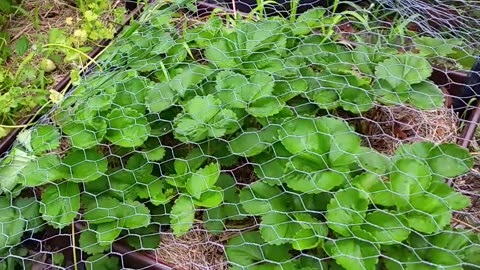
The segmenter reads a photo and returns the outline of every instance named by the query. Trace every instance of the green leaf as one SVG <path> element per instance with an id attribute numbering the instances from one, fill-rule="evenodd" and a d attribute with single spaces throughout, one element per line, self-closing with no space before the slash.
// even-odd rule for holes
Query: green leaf
<path id="1" fill-rule="evenodd" d="M 5 0 L 7 1 L 2 1 L 0 4 L 0 11 L 4 13 L 9 14 L 12 12 L 13 12 L 12 1 L 10 0 Z"/>
<path id="2" fill-rule="evenodd" d="M 92 149 L 86 150 L 74 150 L 68 154 L 63 160 L 63 162 L 68 168 L 71 172 L 71 178 L 67 180 L 75 182 L 86 182 L 93 181 L 101 177 L 108 169 L 108 162 L 106 158 L 100 153 Z"/>
<path id="3" fill-rule="evenodd" d="M 216 79 L 216 86 L 217 94 L 222 103 L 232 108 L 246 108 L 248 101 L 252 99 L 252 96 L 248 96 L 255 94 L 255 86 L 251 86 L 249 80 L 243 75 L 229 70 L 218 72 Z M 246 95 L 243 93 L 245 88 Z M 262 89 L 260 88 L 257 87 L 257 89 Z"/>
<path id="4" fill-rule="evenodd" d="M 122 221 L 117 220 L 111 222 L 103 223 L 96 225 L 96 237 L 99 244 L 100 245 L 105 246 L 103 245 L 108 245 L 114 242 L 117 237 L 121 234 L 122 228 L 123 226 Z"/>
<path id="5" fill-rule="evenodd" d="M 128 117 L 132 117 L 136 118 L 141 117 L 127 111 L 120 111 L 120 114 L 114 112 L 120 109 L 127 109 L 132 110 L 137 113 L 144 114 L 146 110 L 145 102 L 145 98 L 147 94 L 147 89 L 152 83 L 150 80 L 137 74 L 131 70 L 129 70 L 120 75 L 122 78 L 112 78 L 116 83 L 116 94 L 113 103 L 118 107 L 110 112 L 116 116 L 110 117 L 106 117 L 112 120 L 123 115 Z M 112 128 L 116 128 L 120 126 L 124 127 L 128 127 L 128 125 L 123 125 L 118 122 L 120 121 L 115 121 L 116 123 Z M 141 125 L 141 123 L 135 123 L 133 120 L 128 123 Z"/>
<path id="6" fill-rule="evenodd" d="M 236 50 L 237 45 L 235 42 L 235 33 L 231 33 L 231 34 L 223 37 L 212 42 L 211 46 L 207 47 L 205 50 L 205 55 L 206 59 L 212 62 L 220 68 L 232 68 L 238 66 L 241 62 L 240 58 L 236 55 L 240 55 L 240 51 Z"/>
<path id="7" fill-rule="evenodd" d="M 79 246 L 82 250 L 84 252 L 88 254 L 98 254 L 110 250 L 110 246 L 108 245 L 101 245 L 97 242 L 96 233 L 90 230 L 86 230 L 81 232 L 79 239 Z"/>
<path id="8" fill-rule="evenodd" d="M 296 118 L 297 119 L 290 120 L 285 123 L 279 131 L 279 138 L 286 149 L 293 154 L 299 154 L 306 150 L 321 154 L 327 153 L 330 147 L 331 137 L 327 134 L 323 133 L 318 127 L 319 126 L 318 122 L 312 119 L 308 119 Z"/>
<path id="9" fill-rule="evenodd" d="M 260 232 L 264 240 L 270 244 L 278 245 L 290 242 L 295 250 L 303 250 L 312 249 L 318 246 L 322 243 L 328 232 L 328 228 L 324 224 L 320 224 L 319 221 L 308 214 L 295 214 L 292 216 L 286 214 L 274 213 L 270 213 L 262 216 L 262 221 L 260 225 Z"/>
<path id="10" fill-rule="evenodd" d="M 152 224 L 145 228 L 129 230 L 129 234 L 126 238 L 127 243 L 131 246 L 136 250 L 157 249 L 159 246 L 161 238 L 160 237 L 160 229 L 158 225 Z"/>
<path id="11" fill-rule="evenodd" d="M 190 149 L 186 157 L 184 158 L 177 158 L 175 159 L 174 164 L 175 171 L 178 175 L 182 175 L 189 174 L 195 171 L 201 167 L 207 159 L 207 157 L 203 149 L 198 147 L 197 147 Z"/>
<path id="12" fill-rule="evenodd" d="M 373 99 L 371 91 L 370 81 L 371 79 L 367 77 L 360 77 L 356 75 L 334 74 L 329 70 L 319 73 L 317 81 L 310 87 L 311 90 L 307 95 L 310 99 L 314 101 L 319 108 L 326 109 L 334 109 L 340 106 L 346 110 L 355 113 L 359 113 L 367 111 L 373 108 Z"/>
<path id="13" fill-rule="evenodd" d="M 281 100 L 276 97 L 268 96 L 270 97 L 263 97 L 259 98 L 250 104 L 246 109 L 247 112 L 251 115 L 258 118 L 267 117 L 273 116 L 279 113 L 283 108 L 285 104 L 285 102 Z"/>
<path id="14" fill-rule="evenodd" d="M 360 153 L 361 149 L 361 140 L 359 136 L 352 132 L 347 133 L 342 133 L 333 135 L 331 146 L 330 150 L 328 154 L 329 159 L 331 167 L 337 167 L 348 166 L 356 162 L 358 153 Z"/>
<path id="15" fill-rule="evenodd" d="M 296 191 L 309 194 L 318 194 L 324 192 L 329 191 L 335 188 L 342 185 L 346 182 L 347 178 L 344 174 L 333 171 L 305 172 L 290 168 L 290 163 L 286 167 L 290 169 L 285 175 L 283 180 L 288 186 L 290 188 Z"/>
<path id="16" fill-rule="evenodd" d="M 177 237 L 181 236 L 188 232 L 192 226 L 195 216 L 195 207 L 192 199 L 184 195 L 180 195 L 180 196 L 175 202 L 172 208 L 171 213 L 171 226 L 173 230 L 173 234 Z"/>
<path id="17" fill-rule="evenodd" d="M 169 203 L 171 199 L 175 196 L 175 192 L 171 189 L 166 189 L 164 182 L 164 180 L 153 176 L 151 176 L 154 180 L 147 185 L 146 187 L 142 188 L 138 188 L 136 192 L 139 198 L 146 199 L 150 199 L 150 203 L 156 206 Z"/>
<path id="18" fill-rule="evenodd" d="M 362 151 L 357 154 L 358 162 L 361 167 L 368 172 L 379 174 L 383 174 L 387 172 L 391 167 L 391 163 L 389 159 L 384 155 L 380 153 L 373 149 L 366 147 L 361 147 Z"/>
<path id="19" fill-rule="evenodd" d="M 472 245 L 464 249 L 462 253 L 460 254 L 462 255 L 464 259 L 463 260 L 465 263 L 465 265 L 469 264 L 469 268 L 464 267 L 467 269 L 473 269 L 478 268 L 478 265 L 480 265 L 480 259 L 477 255 L 480 251 L 480 247 L 477 243 L 477 245 Z"/>
<path id="20" fill-rule="evenodd" d="M 111 197 L 101 196 L 100 197 L 84 202 L 85 206 L 85 210 L 83 215 L 83 219 L 88 221 L 90 225 L 91 224 L 97 224 L 113 222 L 119 219 L 118 213 L 122 211 L 122 205 L 119 200 Z"/>
<path id="21" fill-rule="evenodd" d="M 435 174 L 437 174 L 442 177 L 449 178 L 453 178 L 461 175 L 469 171 L 473 166 L 473 159 L 468 150 L 456 144 L 450 143 L 447 143 L 438 145 L 432 149 L 429 153 L 427 162 Z"/>
<path id="22" fill-rule="evenodd" d="M 31 145 L 33 149 L 35 154 L 41 154 L 45 152 L 50 151 L 57 149 L 60 145 L 60 134 L 57 128 L 49 125 L 41 125 L 32 130 L 31 137 Z"/>
<path id="23" fill-rule="evenodd" d="M 34 187 L 42 185 L 48 182 L 57 180 L 69 177 L 69 174 L 64 167 L 61 166 L 60 158 L 56 155 L 45 155 L 35 160 L 32 161 L 21 171 L 20 180 L 23 186 L 30 187 Z"/>
<path id="24" fill-rule="evenodd" d="M 50 225 L 55 228 L 63 228 L 72 223 L 75 217 L 77 216 L 80 209 L 80 190 L 78 184 L 70 182 L 65 182 L 57 185 L 50 185 L 43 191 L 40 208 L 40 213 L 42 214 L 42 218 Z"/>
<path id="25" fill-rule="evenodd" d="M 431 142 L 418 142 L 414 143 L 408 144 L 403 144 L 398 147 L 395 152 L 395 156 L 398 157 L 406 157 L 420 159 L 427 159 L 431 150 L 435 147 L 435 144 Z"/>
<path id="26" fill-rule="evenodd" d="M 243 220 L 246 216 L 244 212 L 239 203 L 240 199 L 238 194 L 235 180 L 232 176 L 228 174 L 222 173 L 218 179 L 217 186 L 223 189 L 223 199 L 224 203 L 214 208 L 207 209 L 204 213 L 203 218 L 204 224 L 211 234 L 216 234 L 221 233 L 225 228 L 225 224 L 227 219 L 232 220 Z"/>
<path id="27" fill-rule="evenodd" d="M 122 147 L 132 147 L 141 146 L 148 138 L 151 129 L 146 118 L 141 114 L 135 110 L 129 108 L 117 109 L 112 110 L 107 116 L 108 122 L 108 129 L 105 137 L 112 143 Z"/>
<path id="28" fill-rule="evenodd" d="M 184 113 L 178 115 L 174 120 L 174 134 L 176 138 L 183 142 L 198 142 L 210 137 L 218 138 L 236 131 L 239 127 L 237 123 L 237 116 L 233 111 L 221 108 L 221 101 L 212 95 L 209 95 L 204 97 L 196 96 L 187 103 L 184 108 Z"/>
<path id="29" fill-rule="evenodd" d="M 272 145 L 272 151 L 266 152 L 265 151 L 258 155 L 253 158 L 254 165 L 254 171 L 257 177 L 264 182 L 271 184 L 281 184 L 281 179 L 284 175 L 284 170 L 280 170 L 277 168 L 286 168 L 288 161 L 288 159 L 291 155 L 283 146 L 281 143 L 277 142 Z"/>
<path id="30" fill-rule="evenodd" d="M 437 56 L 447 56 L 450 54 L 455 52 L 454 48 L 459 45 L 462 45 L 462 40 L 458 39 L 433 38 L 427 36 L 418 37 L 414 38 L 415 47 L 420 51 L 420 55 L 428 57 Z"/>
<path id="31" fill-rule="evenodd" d="M 268 243 L 274 245 L 279 245 L 287 243 L 291 241 L 293 237 L 298 231 L 302 229 L 301 224 L 296 223 L 293 218 L 286 214 L 278 213 L 269 213 L 262 216 L 262 221 L 260 225 L 260 232 L 263 239 Z"/>
<path id="32" fill-rule="evenodd" d="M 352 239 L 346 238 L 333 241 L 327 241 L 324 246 L 324 249 L 330 257 L 334 257 L 336 262 L 340 265 L 345 269 L 354 270 L 373 270 L 377 269 L 377 264 L 379 260 L 379 251 L 375 245 L 366 241 L 363 241 L 359 239 Z"/>
<path id="33" fill-rule="evenodd" d="M 166 110 L 175 104 L 178 100 L 178 94 L 166 83 L 157 83 L 150 87 L 147 95 L 145 101 L 145 103 L 148 108 L 150 112 L 154 112 L 159 113 Z"/>
<path id="34" fill-rule="evenodd" d="M 15 45 L 15 50 L 16 54 L 20 55 L 20 56 L 25 54 L 27 51 L 29 47 L 29 40 L 26 36 L 22 35 L 19 39 L 16 40 Z"/>
<path id="35" fill-rule="evenodd" d="M 344 47 L 337 43 L 329 42 L 325 42 L 321 44 L 323 37 L 313 35 L 306 38 L 305 39 L 302 44 L 300 44 L 294 54 L 305 57 L 308 61 L 323 68 L 336 72 L 347 72 L 352 69 L 351 58 L 350 54 Z"/>
<path id="36" fill-rule="evenodd" d="M 2 251 L 6 248 L 7 249 L 20 243 L 23 234 L 25 229 L 26 224 L 25 220 L 21 219 L 21 212 L 18 208 L 12 207 L 10 200 L 6 197 L 2 196 L 0 199 L 0 224 L 3 224 L 0 227 L 0 251 Z"/>
<path id="37" fill-rule="evenodd" d="M 74 147 L 86 149 L 91 148 L 101 143 L 106 133 L 107 124 L 105 120 L 101 119 L 93 126 L 85 123 L 81 121 L 72 121 L 67 123 L 62 126 L 62 132 L 69 136 L 69 140 Z"/>
<path id="38" fill-rule="evenodd" d="M 432 73 L 432 67 L 428 61 L 424 58 L 413 54 L 404 54 L 402 55 L 395 55 L 380 63 L 376 66 L 375 75 L 377 78 L 385 80 L 392 88 L 392 90 L 397 88 L 405 83 L 411 85 L 419 83 L 429 78 Z"/>
<path id="39" fill-rule="evenodd" d="M 458 211 L 464 209 L 470 205 L 471 201 L 469 197 L 458 192 L 447 184 L 443 183 L 433 182 L 427 191 L 440 197 L 445 200 L 448 205 L 450 209 Z"/>
<path id="40" fill-rule="evenodd" d="M 470 236 L 474 237 L 471 233 L 464 231 L 446 230 L 442 232 L 433 236 L 430 242 L 437 247 L 444 248 L 451 251 L 462 251 L 467 246 L 472 245 L 472 239 L 471 241 Z"/>
<path id="41" fill-rule="evenodd" d="M 367 192 L 370 198 L 375 205 L 383 206 L 387 207 L 394 206 L 396 201 L 396 197 L 394 193 L 388 188 L 387 184 L 382 181 L 379 175 L 371 173 L 362 173 L 354 178 L 352 184 L 356 187 L 363 190 L 363 191 Z"/>
<path id="42" fill-rule="evenodd" d="M 176 69 L 177 75 L 172 78 L 169 82 L 170 88 L 175 91 L 182 97 L 184 96 L 186 90 L 198 84 L 208 77 L 214 71 L 210 67 L 206 65 L 202 65 L 191 63 L 188 64 L 179 66 L 178 65 Z M 174 104 L 173 102 L 170 104 Z"/>
<path id="43" fill-rule="evenodd" d="M 247 21 L 243 21 L 239 24 L 237 24 L 237 36 L 239 44 L 246 52 L 261 51 L 266 49 L 271 50 L 277 50 L 279 51 L 286 46 L 286 37 L 283 32 L 284 26 L 280 21 L 270 20 L 266 20 L 253 23 L 255 22 Z"/>
<path id="44" fill-rule="evenodd" d="M 256 72 L 249 77 L 249 84 L 243 88 L 240 95 L 242 99 L 249 102 L 253 102 L 261 97 L 265 97 L 271 95 L 274 87 L 275 81 L 272 75 L 268 72 Z"/>
<path id="45" fill-rule="evenodd" d="M 365 220 L 367 221 L 363 226 L 362 224 L 362 229 L 372 234 L 372 236 L 376 239 L 378 244 L 387 245 L 395 245 L 407 239 L 410 233 L 407 223 L 404 217 L 401 216 L 396 213 L 377 210 L 366 215 Z"/>
<path id="46" fill-rule="evenodd" d="M 199 199 L 203 192 L 213 187 L 217 181 L 220 175 L 220 167 L 218 163 L 211 163 L 202 168 L 198 170 L 188 179 L 186 184 L 186 188 L 190 195 L 191 195 L 195 198 Z"/>
<path id="47" fill-rule="evenodd" d="M 139 201 L 126 200 L 123 206 L 116 211 L 121 211 L 120 217 L 121 217 L 125 227 L 130 229 L 134 229 L 147 226 L 150 224 L 151 220 L 150 210 L 142 203 L 138 202 Z"/>
<path id="48" fill-rule="evenodd" d="M 250 157 L 255 156 L 259 154 L 272 145 L 276 138 L 279 127 L 272 125 L 270 125 L 261 130 L 251 129 L 247 129 L 236 138 L 231 140 L 228 144 L 230 150 L 232 154 L 246 157 Z"/>
<path id="49" fill-rule="evenodd" d="M 388 105 L 399 105 L 403 104 L 407 102 L 410 96 L 410 92 L 408 91 L 412 88 L 403 80 L 396 88 L 390 85 L 385 79 L 378 78 L 374 82 L 372 86 L 374 92 L 377 100 L 383 104 Z"/>
<path id="50" fill-rule="evenodd" d="M 376 61 L 374 59 L 378 54 L 378 50 L 379 49 L 374 46 L 370 46 L 361 44 L 358 45 L 360 46 L 356 46 L 354 50 L 352 52 L 352 58 L 358 68 L 361 72 L 366 74 L 373 75 L 374 73 L 375 65 Z"/>
<path id="51" fill-rule="evenodd" d="M 410 205 L 414 210 L 407 208 L 405 210 L 405 216 L 408 221 L 410 227 L 420 232 L 429 234 L 441 231 L 444 227 L 450 223 L 452 215 L 444 201 L 436 196 L 426 193 L 428 194 L 421 194 L 415 195 L 410 198 Z"/>
<path id="52" fill-rule="evenodd" d="M 433 264 L 438 266 L 442 266 L 448 269 L 457 270 L 463 270 L 462 264 L 462 260 L 454 253 L 449 250 L 436 249 L 432 249 L 426 257 L 427 260 Z"/>
<path id="53" fill-rule="evenodd" d="M 216 79 L 217 83 L 216 88 L 219 97 L 223 103 L 233 108 L 245 108 L 248 113 L 255 117 L 267 117 L 277 114 L 283 107 L 284 101 L 280 100 L 272 95 L 274 88 L 274 79 L 270 74 L 261 72 L 262 73 L 256 73 L 248 78 L 241 74 L 230 71 L 223 71 L 218 73 Z"/>
<path id="54" fill-rule="evenodd" d="M 293 30 L 294 35 L 305 35 L 310 34 L 313 30 L 314 29 L 320 27 L 321 25 L 320 21 L 322 20 L 326 11 L 324 9 L 314 8 L 315 9 L 310 9 L 303 13 L 297 18 L 295 26 Z"/>
<path id="55" fill-rule="evenodd" d="M 159 161 L 163 159 L 166 153 L 166 151 L 164 147 L 158 146 L 157 148 L 145 150 L 145 155 L 148 161 Z"/>
<path id="56" fill-rule="evenodd" d="M 384 255 L 384 264 L 387 269 L 396 270 L 402 270 L 406 269 L 411 270 L 419 269 L 424 270 L 432 270 L 436 268 L 432 267 L 424 267 L 420 262 L 417 254 L 413 248 L 407 247 L 403 245 L 391 245 L 389 246 L 383 246 L 382 249 Z"/>
<path id="57" fill-rule="evenodd" d="M 108 256 L 104 254 L 97 254 L 87 258 L 85 261 L 85 266 L 87 270 L 94 270 L 98 269 L 109 270 L 116 270 L 121 268 L 120 265 L 120 260 L 118 257 L 112 256 Z"/>
<path id="58" fill-rule="evenodd" d="M 133 172 L 135 176 L 139 178 L 137 181 L 141 181 L 141 178 L 144 176 L 150 175 L 153 169 L 153 164 L 149 163 L 145 156 L 139 153 L 135 153 L 129 157 L 125 168 L 126 169 Z"/>
<path id="59" fill-rule="evenodd" d="M 226 256 L 229 263 L 234 267 L 244 268 L 245 267 L 254 267 L 254 265 L 259 265 L 259 267 L 265 267 L 272 266 L 266 269 L 273 269 L 274 266 L 278 266 L 278 263 L 288 261 L 291 257 L 288 251 L 290 249 L 285 245 L 275 246 L 267 245 L 262 239 L 258 231 L 248 232 L 242 233 L 230 239 L 226 246 Z"/>
<path id="60" fill-rule="evenodd" d="M 240 192 L 240 200 L 242 205 L 246 212 L 252 215 L 262 215 L 268 213 L 272 211 L 286 211 L 288 207 L 288 197 L 277 187 L 273 187 L 266 184 L 262 182 L 256 182 L 244 188 Z"/>
<path id="61" fill-rule="evenodd" d="M 214 187 L 210 189 L 202 193 L 202 194 L 199 199 L 194 199 L 194 204 L 197 206 L 208 208 L 212 208 L 217 206 L 221 204 L 223 200 L 223 192 L 221 188 L 219 187 Z"/>
<path id="62" fill-rule="evenodd" d="M 24 168 L 29 165 L 33 158 L 25 152 L 15 147 L 6 157 L 0 164 L 0 194 L 6 191 L 10 191 L 18 184 L 19 178 Z"/>
<path id="63" fill-rule="evenodd" d="M 396 169 L 391 173 L 390 178 L 392 191 L 404 195 L 410 195 L 424 192 L 430 186 L 432 179 L 431 172 L 428 166 L 424 163 L 418 160 L 411 158 L 403 158 L 396 161 L 394 165 Z"/>
<path id="64" fill-rule="evenodd" d="M 436 85 L 432 82 L 427 81 L 423 81 L 423 82 L 415 84 L 411 86 L 412 88 L 408 102 L 414 106 L 419 109 L 425 110 L 441 108 L 444 106 L 445 96 L 441 89 Z"/>
<path id="65" fill-rule="evenodd" d="M 350 226 L 359 225 L 363 222 L 369 203 L 367 194 L 363 191 L 352 188 L 348 188 L 337 192 L 331 200 L 327 207 L 327 211 L 326 218 L 328 222 L 328 226 L 334 231 L 344 236 L 350 236 L 351 234 Z"/>
<path id="66" fill-rule="evenodd" d="M 30 230 L 35 233 L 41 231 L 44 227 L 44 222 L 41 217 L 39 212 L 40 204 L 35 198 L 28 198 L 18 197 L 14 203 L 15 207 L 19 208 L 20 212 L 20 218 L 26 221 L 25 231 Z"/>

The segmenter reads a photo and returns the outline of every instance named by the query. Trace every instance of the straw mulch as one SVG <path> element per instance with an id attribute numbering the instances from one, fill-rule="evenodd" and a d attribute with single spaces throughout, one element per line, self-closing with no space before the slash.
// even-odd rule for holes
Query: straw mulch
<path id="1" fill-rule="evenodd" d="M 162 235 L 162 239 L 159 248 L 157 249 L 156 256 L 159 260 L 172 265 L 174 270 L 224 270 L 229 269 L 226 262 L 225 252 L 224 248 L 225 240 L 222 236 L 215 236 L 210 234 L 199 226 L 196 227 L 180 238 L 175 238 L 173 234 L 168 234 Z"/>
<path id="2" fill-rule="evenodd" d="M 384 154 L 393 154 L 400 144 L 424 141 L 428 141 L 436 143 L 453 143 L 456 141 L 458 132 L 457 127 L 458 118 L 454 112 L 450 109 L 445 108 L 434 110 L 424 111 L 402 105 L 398 106 L 386 106 L 378 105 L 361 117 L 353 120 L 353 124 L 357 127 L 357 131 L 364 135 L 366 145 L 371 147 Z"/>

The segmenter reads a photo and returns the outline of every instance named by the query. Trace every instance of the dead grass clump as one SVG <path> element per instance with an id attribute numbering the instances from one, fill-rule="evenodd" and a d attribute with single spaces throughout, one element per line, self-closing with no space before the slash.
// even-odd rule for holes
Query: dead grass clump
<path id="1" fill-rule="evenodd" d="M 360 119 L 354 121 L 358 131 L 365 136 L 366 144 L 371 147 L 382 153 L 389 154 L 393 154 L 399 145 L 409 143 L 424 141 L 428 141 L 436 143 L 451 143 L 456 141 L 457 137 L 457 126 L 458 118 L 454 112 L 450 109 L 444 108 L 426 111 L 413 108 L 402 105 L 396 106 L 385 106 L 379 105 L 368 112 Z"/>
<path id="2" fill-rule="evenodd" d="M 176 238 L 172 233 L 162 235 L 162 239 L 159 248 L 156 253 L 158 259 L 172 265 L 174 270 L 223 270 L 228 268 L 224 251 L 224 245 L 222 237 L 214 236 L 198 226 L 196 226 L 181 238 Z"/>

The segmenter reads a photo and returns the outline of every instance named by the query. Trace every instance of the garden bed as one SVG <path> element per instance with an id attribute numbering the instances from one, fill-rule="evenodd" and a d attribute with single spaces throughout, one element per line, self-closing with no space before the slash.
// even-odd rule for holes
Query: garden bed
<path id="1" fill-rule="evenodd" d="M 75 239 L 67 250 L 74 248 L 70 262 L 77 265 L 84 263 L 98 269 L 114 269 L 121 264 L 115 255 L 120 255 L 127 267 L 136 268 L 150 264 L 150 269 L 227 269 L 226 265 L 244 267 L 260 264 L 267 269 L 316 269 L 341 266 L 347 269 L 403 268 L 407 263 L 418 267 L 479 265 L 474 253 L 480 248 L 474 232 L 453 227 L 452 213 L 468 207 L 471 199 L 445 184 L 444 180 L 466 174 L 473 166 L 472 158 L 466 149 L 454 144 L 458 120 L 445 107 L 444 94 L 439 86 L 449 87 L 450 82 L 440 84 L 434 80 L 434 68 L 420 55 L 391 52 L 373 58 L 358 47 L 350 50 L 322 35 L 312 34 L 312 28 L 321 29 L 323 16 L 317 9 L 294 21 L 262 20 L 224 21 L 225 16 L 195 17 L 185 8 L 159 4 L 148 8 L 97 60 L 100 69 L 92 70 L 44 121 L 22 135 L 0 167 L 0 175 L 4 178 L 0 202 L 10 213 L 8 225 L 20 216 L 37 223 L 16 225 L 23 230 L 12 232 L 9 255 L 17 248 L 24 232 L 33 232 L 42 225 Z M 392 121 L 412 126 L 413 133 L 400 138 L 397 131 L 392 131 L 391 146 L 373 145 L 369 139 L 376 135 L 388 135 L 387 130 Z M 41 244 L 56 237 L 47 234 L 49 239 L 33 240 Z M 419 251 L 428 244 L 429 252 Z M 376 125 L 380 130 L 369 132 Z"/>

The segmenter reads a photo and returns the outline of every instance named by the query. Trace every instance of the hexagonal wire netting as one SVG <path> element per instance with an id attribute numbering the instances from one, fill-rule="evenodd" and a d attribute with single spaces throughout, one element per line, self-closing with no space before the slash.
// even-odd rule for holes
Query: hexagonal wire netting
<path id="1" fill-rule="evenodd" d="M 477 114 L 465 106 L 475 107 L 477 74 L 471 73 L 478 53 L 480 1 L 389 0 L 367 1 L 319 1 L 308 7 L 287 3 L 283 6 L 260 0 L 255 9 L 248 0 L 234 3 L 175 1 L 148 3 L 139 19 L 131 23 L 95 62 L 93 70 L 75 82 L 75 88 L 35 126 L 22 131 L 0 164 L 0 269 L 428 269 L 480 269 L 479 195 L 475 139 L 468 148 L 456 144 L 462 129 Z"/>

